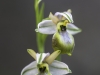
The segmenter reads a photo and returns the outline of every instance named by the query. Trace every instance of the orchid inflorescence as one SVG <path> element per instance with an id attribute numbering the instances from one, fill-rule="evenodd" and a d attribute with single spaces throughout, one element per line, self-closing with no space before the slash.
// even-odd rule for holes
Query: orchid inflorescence
<path id="1" fill-rule="evenodd" d="M 71 10 L 69 9 L 68 11 L 62 12 L 57 12 L 53 15 L 50 11 L 49 17 L 45 19 L 44 19 L 39 23 L 38 24 L 38 28 L 34 30 L 37 30 L 35 31 L 43 34 L 53 34 L 52 41 L 52 46 L 54 50 L 54 51 L 50 56 L 50 53 L 36 53 L 34 50 L 30 49 L 27 50 L 30 55 L 36 60 L 34 61 L 24 68 L 23 69 L 21 72 L 21 75 L 64 75 L 70 73 L 71 73 L 71 71 L 68 66 L 68 65 L 62 62 L 55 60 L 59 55 L 64 54 L 68 54 L 70 56 L 72 55 L 73 49 L 75 45 L 74 40 L 74 39 L 73 35 L 78 33 L 81 32 L 81 29 L 80 29 L 76 26 L 73 24 L 73 18 L 71 14 Z"/>

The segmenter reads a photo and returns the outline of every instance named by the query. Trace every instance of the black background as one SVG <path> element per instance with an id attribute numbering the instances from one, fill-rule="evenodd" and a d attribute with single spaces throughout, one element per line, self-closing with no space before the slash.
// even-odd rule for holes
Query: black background
<path id="1" fill-rule="evenodd" d="M 36 34 L 34 30 L 36 28 L 35 19 L 35 14 L 33 5 L 34 1 L 35 0 L 0 0 L 0 75 L 20 75 L 20 73 L 23 67 L 24 67 L 34 60 L 27 52 L 26 50 L 29 48 L 31 48 L 37 51 L 36 36 Z M 70 57 L 66 55 L 62 55 L 62 61 L 68 64 L 69 68 L 71 69 L 73 73 L 68 75 L 100 75 L 100 32 L 100 0 L 43 0 L 44 3 L 45 1 L 45 17 L 47 17 L 49 13 L 50 12 L 54 13 L 58 11 L 64 11 L 70 8 L 71 10 L 72 8 L 72 13 L 75 25 L 82 29 L 82 33 L 80 33 L 74 36 L 76 45 L 72 56 Z M 53 50 L 51 46 L 51 41 L 52 35 L 47 37 L 46 44 L 45 46 L 46 52 L 53 52 Z"/>

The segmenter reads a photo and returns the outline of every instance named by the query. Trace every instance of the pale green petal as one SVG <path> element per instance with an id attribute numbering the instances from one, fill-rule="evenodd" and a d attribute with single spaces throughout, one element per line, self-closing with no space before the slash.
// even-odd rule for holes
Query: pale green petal
<path id="1" fill-rule="evenodd" d="M 50 11 L 49 18 L 54 22 L 52 23 L 57 24 L 59 21 L 58 17 L 54 16 Z"/>
<path id="2" fill-rule="evenodd" d="M 81 30 L 81 29 L 76 26 L 75 25 L 70 23 L 70 24 L 67 25 L 67 30 L 68 28 L 67 32 L 70 34 L 74 35 L 82 31 Z"/>
<path id="3" fill-rule="evenodd" d="M 36 58 L 37 64 L 41 64 L 44 60 L 44 59 L 51 54 L 48 53 L 39 53 L 41 54 L 37 53 L 36 56 Z"/>
<path id="4" fill-rule="evenodd" d="M 64 75 L 70 73 L 71 73 L 71 71 L 65 63 L 58 61 L 54 60 L 54 62 L 49 66 L 50 72 L 52 75 Z"/>
<path id="5" fill-rule="evenodd" d="M 58 50 L 54 52 L 44 60 L 48 63 L 49 64 L 50 64 L 56 59 L 59 54 L 60 54 L 61 50 Z"/>
<path id="6" fill-rule="evenodd" d="M 36 61 L 36 52 L 35 51 L 31 49 L 27 49 L 27 51 Z"/>
<path id="7" fill-rule="evenodd" d="M 56 31 L 56 25 L 51 21 L 53 20 L 44 20 L 38 24 L 38 29 L 36 29 L 36 32 L 39 32 L 45 34 L 54 34 Z"/>
<path id="8" fill-rule="evenodd" d="M 21 71 L 21 75 L 34 75 L 38 74 L 37 63 L 36 61 L 35 61 L 31 63 L 22 69 L 24 70 Z"/>

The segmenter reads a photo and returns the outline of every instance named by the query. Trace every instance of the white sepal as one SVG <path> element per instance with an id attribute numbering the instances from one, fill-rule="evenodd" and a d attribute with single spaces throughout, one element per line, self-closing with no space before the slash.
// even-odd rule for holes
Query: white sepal
<path id="1" fill-rule="evenodd" d="M 56 12 L 55 15 L 56 16 L 61 20 L 62 18 L 62 16 L 66 18 L 66 20 L 67 18 L 69 22 L 72 23 L 73 23 L 73 18 L 71 14 L 72 13 L 66 12 L 61 12 L 63 13 L 59 12 Z"/>
<path id="2" fill-rule="evenodd" d="M 54 15 L 58 17 L 59 20 L 61 20 L 63 15 L 61 14 L 63 13 L 58 12 L 57 11 Z"/>
<path id="3" fill-rule="evenodd" d="M 22 69 L 24 70 L 21 71 L 21 75 L 34 75 L 38 73 L 37 64 L 37 62 L 35 61 L 31 63 Z"/>
<path id="4" fill-rule="evenodd" d="M 54 34 L 56 31 L 56 25 L 51 21 L 53 20 L 44 20 L 38 24 L 38 29 L 36 29 L 36 32 L 39 32 L 45 34 Z"/>
<path id="5" fill-rule="evenodd" d="M 70 34 L 74 35 L 82 31 L 81 30 L 81 29 L 76 26 L 75 25 L 70 23 L 70 24 L 67 25 L 67 32 Z"/>
<path id="6" fill-rule="evenodd" d="M 70 73 L 71 73 L 71 71 L 65 63 L 55 60 L 54 60 L 50 66 L 49 64 L 49 68 L 52 75 L 64 75 Z"/>
<path id="7" fill-rule="evenodd" d="M 74 23 L 73 18 L 71 13 L 67 12 L 63 12 L 63 14 L 65 14 L 64 18 L 65 16 L 69 21 L 70 23 Z"/>

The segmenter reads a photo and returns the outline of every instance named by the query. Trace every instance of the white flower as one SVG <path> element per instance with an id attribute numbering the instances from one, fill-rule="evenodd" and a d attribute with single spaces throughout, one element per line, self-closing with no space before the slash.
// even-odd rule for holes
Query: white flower
<path id="1" fill-rule="evenodd" d="M 39 53 L 41 54 L 37 53 L 37 55 L 33 50 L 29 49 L 28 48 L 28 53 L 37 61 L 34 61 L 28 65 L 24 68 L 23 69 L 21 72 L 21 75 L 64 75 L 70 73 L 71 73 L 71 71 L 65 63 L 55 60 L 54 59 L 60 54 L 60 50 L 58 50 L 54 52 L 50 55 L 49 53 Z"/>
<path id="2" fill-rule="evenodd" d="M 81 29 L 80 29 L 76 26 L 73 24 L 72 25 L 73 21 L 74 23 L 73 18 L 71 14 L 71 10 L 70 9 L 66 12 L 56 12 L 54 16 L 51 12 L 49 16 L 49 18 L 52 20 L 45 20 L 41 21 L 38 25 L 38 29 L 37 27 L 36 31 L 44 34 L 52 34 L 56 33 L 58 29 L 57 28 L 58 21 L 59 22 L 62 20 L 66 20 L 69 22 L 66 24 L 67 32 L 72 35 L 79 33 L 80 31 L 81 33 Z"/>
<path id="3" fill-rule="evenodd" d="M 75 45 L 74 38 L 72 35 L 74 35 L 82 31 L 80 30 L 82 29 L 80 29 L 76 26 L 73 24 L 71 23 L 73 23 L 73 19 L 71 14 L 71 10 L 70 9 L 66 12 L 56 12 L 54 16 L 51 12 L 49 15 L 49 20 L 44 20 L 38 24 L 38 29 L 37 27 L 36 31 L 41 33 L 44 34 L 54 34 L 52 38 L 52 46 L 55 52 L 55 50 L 61 50 L 61 54 L 69 54 L 67 55 L 71 56 Z"/>

